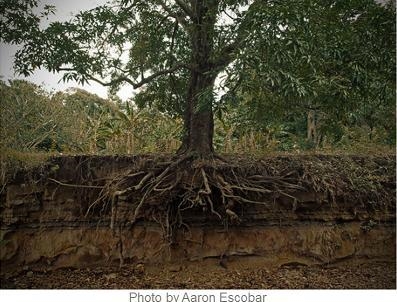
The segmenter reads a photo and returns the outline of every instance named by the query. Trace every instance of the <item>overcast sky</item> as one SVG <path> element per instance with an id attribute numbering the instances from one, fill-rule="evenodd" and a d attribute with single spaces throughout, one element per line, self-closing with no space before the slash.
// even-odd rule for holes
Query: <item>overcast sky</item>
<path id="1" fill-rule="evenodd" d="M 66 83 L 60 81 L 62 77 L 62 73 L 51 73 L 45 70 L 36 70 L 33 75 L 28 77 L 18 76 L 14 74 L 13 65 L 13 57 L 18 48 L 18 46 L 0 43 L 0 75 L 4 81 L 11 79 L 24 79 L 43 86 L 47 90 L 64 90 L 70 87 L 79 87 L 103 97 L 107 97 L 107 89 L 99 84 L 94 82 L 90 82 L 90 85 L 81 86 L 75 82 L 70 81 Z M 107 0 L 41 0 L 42 4 L 48 4 L 55 5 L 57 10 L 55 15 L 50 17 L 49 22 L 58 20 L 63 21 L 70 19 L 78 11 L 90 9 L 107 2 Z M 118 94 L 123 100 L 125 100 L 132 96 L 132 88 L 128 86 L 124 86 Z"/>

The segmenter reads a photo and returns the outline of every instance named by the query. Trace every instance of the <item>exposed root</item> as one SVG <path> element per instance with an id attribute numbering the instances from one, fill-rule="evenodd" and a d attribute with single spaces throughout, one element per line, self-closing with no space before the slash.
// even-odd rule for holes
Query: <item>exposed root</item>
<path id="1" fill-rule="evenodd" d="M 102 186 L 91 186 L 97 188 L 102 188 L 98 198 L 88 206 L 87 214 L 101 206 L 104 213 L 109 210 L 110 226 L 113 230 L 119 225 L 129 220 L 127 225 L 131 227 L 141 219 L 157 221 L 163 229 L 164 235 L 169 242 L 173 242 L 173 235 L 178 228 L 189 228 L 183 221 L 184 213 L 190 209 L 194 211 L 201 209 L 206 217 L 215 221 L 219 221 L 225 225 L 242 223 L 242 215 L 244 207 L 249 204 L 253 207 L 262 207 L 269 211 L 290 211 L 295 212 L 299 207 L 299 200 L 296 193 L 308 190 L 320 193 L 324 196 L 329 196 L 327 202 L 334 202 L 337 196 L 342 196 L 352 186 L 361 185 L 356 178 L 349 176 L 343 176 L 342 180 L 335 176 L 340 168 L 338 159 L 331 163 L 325 163 L 324 158 L 312 158 L 308 161 L 290 161 L 285 158 L 272 159 L 272 163 L 261 161 L 250 162 L 245 159 L 239 162 L 234 159 L 230 161 L 216 157 L 206 158 L 198 158 L 190 153 L 182 156 L 171 158 L 166 158 L 161 161 L 151 158 L 142 158 L 128 170 L 117 174 Z M 119 206 L 133 209 L 122 217 L 117 216 Z M 358 187 L 354 194 L 361 194 L 362 187 Z M 357 166 L 352 166 L 351 170 L 356 174 Z M 374 189 L 368 192 L 380 192 Z"/>
<path id="2" fill-rule="evenodd" d="M 121 191 L 118 191 L 114 192 L 114 196 L 120 196 L 125 195 L 135 190 L 140 190 L 148 179 L 150 179 L 153 175 L 153 173 L 151 171 L 144 176 L 138 184 L 132 187 L 129 187 Z M 144 174 L 144 173 L 142 170 L 141 172 L 135 173 L 131 175 L 128 175 L 128 177 L 132 177 Z"/>
<path id="3" fill-rule="evenodd" d="M 79 188 L 97 189 L 102 189 L 105 187 L 103 186 L 85 185 L 77 184 L 72 184 L 64 183 L 52 178 L 46 178 L 49 180 L 62 186 L 68 187 Z"/>
<path id="4" fill-rule="evenodd" d="M 113 232 L 114 230 L 114 225 L 116 220 L 117 210 L 117 201 L 116 196 L 112 196 L 111 209 L 111 217 L 110 228 Z"/>
<path id="5" fill-rule="evenodd" d="M 229 221 L 229 223 L 240 223 L 241 220 L 238 213 L 243 204 L 252 204 L 261 205 L 269 208 L 269 196 L 275 192 L 288 197 L 296 203 L 295 198 L 286 192 L 293 190 L 305 190 L 298 182 L 296 178 L 290 177 L 290 173 L 285 175 L 275 176 L 267 173 L 257 174 L 251 174 L 247 171 L 241 171 L 239 166 L 217 158 L 205 159 L 197 159 L 192 155 L 177 157 L 171 162 L 141 165 L 139 170 L 129 170 L 114 177 L 104 186 L 98 199 L 88 207 L 87 213 L 99 204 L 111 199 L 110 229 L 114 230 L 117 220 L 117 206 L 121 201 L 134 204 L 133 213 L 128 224 L 131 228 L 140 218 L 148 217 L 153 209 L 157 210 L 156 218 L 151 217 L 162 225 L 165 237 L 171 242 L 175 228 L 188 227 L 183 221 L 183 212 L 188 209 L 199 208 L 221 221 Z"/>

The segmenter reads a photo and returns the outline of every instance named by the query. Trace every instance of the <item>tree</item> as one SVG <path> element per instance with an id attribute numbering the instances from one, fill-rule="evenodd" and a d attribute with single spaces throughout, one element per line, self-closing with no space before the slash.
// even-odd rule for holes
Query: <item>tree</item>
<path id="1" fill-rule="evenodd" d="M 235 0 L 116 0 L 108 4 L 78 14 L 69 22 L 53 22 L 46 29 L 41 29 L 39 17 L 33 13 L 33 8 L 38 5 L 37 1 L 3 0 L 1 4 L 1 18 L 2 40 L 8 42 L 23 43 L 23 47 L 16 55 L 15 66 L 20 73 L 27 75 L 42 67 L 54 72 L 65 71 L 64 80 L 74 79 L 81 82 L 96 81 L 115 90 L 122 84 L 128 83 L 136 89 L 141 88 L 140 95 L 146 101 L 160 100 L 164 108 L 183 116 L 185 131 L 180 153 L 196 153 L 204 156 L 213 153 L 213 110 L 216 103 L 214 96 L 214 83 L 220 72 L 226 72 L 229 92 L 257 89 L 254 93 L 272 95 L 291 104 L 306 102 L 309 107 L 318 100 L 322 102 L 335 102 L 335 95 L 343 103 L 351 88 L 351 68 L 360 63 L 361 58 L 344 52 L 359 46 L 354 29 L 360 26 L 371 34 L 381 31 L 389 44 L 384 45 L 381 37 L 371 36 L 375 47 L 367 55 L 376 60 L 388 53 L 392 63 L 394 58 L 393 53 L 394 13 L 389 7 L 381 7 L 371 0 L 331 1 L 300 0 L 291 5 L 290 1 Z M 53 8 L 47 5 L 41 18 L 53 12 Z M 375 53 L 378 45 L 385 46 L 385 52 Z M 331 90 L 334 97 L 331 101 L 327 95 Z M 362 22 L 369 17 L 371 22 Z"/>
<path id="2" fill-rule="evenodd" d="M 251 99 L 263 110 L 264 100 L 270 114 L 303 107 L 307 111 L 319 107 L 342 116 L 346 109 L 354 108 L 357 100 L 364 96 L 370 99 L 380 90 L 388 101 L 394 94 L 395 80 L 395 12 L 387 6 L 381 6 L 370 0 L 297 0 L 293 2 L 280 0 L 117 0 L 88 11 L 81 12 L 68 22 L 53 22 L 44 29 L 33 9 L 38 5 L 37 0 L 0 0 L 1 39 L 6 42 L 22 43 L 23 47 L 16 55 L 15 66 L 18 72 L 28 75 L 36 68 L 45 68 L 54 72 L 64 71 L 63 80 L 95 81 L 109 87 L 112 94 L 125 82 L 140 90 L 135 102 L 160 104 L 162 109 L 183 117 L 185 130 L 179 157 L 149 155 L 136 158 L 130 168 L 106 181 L 99 198 L 87 208 L 111 209 L 111 228 L 115 225 L 118 202 L 127 201 L 134 206 L 130 224 L 143 217 L 160 221 L 168 239 L 172 240 L 173 229 L 184 226 L 182 214 L 184 210 L 197 207 L 227 222 L 238 222 L 244 204 L 256 204 L 270 206 L 277 200 L 290 200 L 293 212 L 297 206 L 297 199 L 291 196 L 291 192 L 314 186 L 331 197 L 342 186 L 327 179 L 312 183 L 304 159 L 295 162 L 280 158 L 280 170 L 272 169 L 272 160 L 253 163 L 236 158 L 231 161 L 213 156 L 214 108 L 220 114 L 224 104 L 244 97 L 249 111 Z M 219 100 L 214 91 L 216 79 L 225 76 L 221 86 L 229 91 Z M 52 12 L 52 7 L 46 7 L 43 17 Z M 361 39 L 369 39 L 374 46 L 369 47 Z"/>

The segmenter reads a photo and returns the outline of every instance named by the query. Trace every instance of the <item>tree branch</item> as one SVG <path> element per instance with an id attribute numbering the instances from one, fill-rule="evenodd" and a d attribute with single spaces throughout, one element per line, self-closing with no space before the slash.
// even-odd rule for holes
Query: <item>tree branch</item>
<path id="1" fill-rule="evenodd" d="M 170 67 L 172 65 L 174 60 L 173 59 L 173 50 L 175 42 L 175 39 L 178 28 L 178 21 L 176 21 L 174 27 L 173 33 L 172 34 L 170 47 L 170 51 L 169 58 L 170 56 L 169 62 Z"/>
<path id="2" fill-rule="evenodd" d="M 191 8 L 189 7 L 187 3 L 186 3 L 182 0 L 175 0 L 175 1 L 180 8 L 192 19 L 196 18 L 195 17 L 195 15 Z"/>
<path id="3" fill-rule="evenodd" d="M 216 68 L 221 68 L 225 67 L 232 62 L 235 57 L 236 53 L 238 50 L 243 44 L 243 43 L 249 32 L 243 28 L 239 28 L 237 35 L 235 40 L 231 42 L 227 45 L 220 51 L 218 56 L 213 60 L 213 66 Z M 258 0 L 254 0 L 249 7 L 245 13 L 246 17 L 260 1 Z M 244 20 L 240 23 L 244 25 Z"/>
<path id="4" fill-rule="evenodd" d="M 188 28 L 188 22 L 184 17 L 184 13 L 180 14 L 177 14 L 170 9 L 163 0 L 157 0 L 158 4 L 169 14 L 169 16 L 173 17 L 176 21 L 183 26 L 186 31 Z"/>
<path id="5" fill-rule="evenodd" d="M 172 73 L 178 70 L 178 69 L 185 68 L 192 69 L 190 68 L 193 68 L 186 64 L 180 63 L 182 64 L 177 64 L 172 67 L 156 72 L 147 77 L 142 77 L 141 81 L 137 82 L 135 82 L 130 79 L 126 76 L 120 76 L 108 82 L 103 81 L 91 75 L 87 74 L 82 74 L 89 80 L 91 80 L 96 82 L 104 86 L 110 86 L 125 82 L 129 84 L 135 89 L 139 88 L 144 85 L 150 82 L 156 78 L 163 75 Z M 71 68 L 58 68 L 57 71 L 76 71 L 75 69 Z"/>

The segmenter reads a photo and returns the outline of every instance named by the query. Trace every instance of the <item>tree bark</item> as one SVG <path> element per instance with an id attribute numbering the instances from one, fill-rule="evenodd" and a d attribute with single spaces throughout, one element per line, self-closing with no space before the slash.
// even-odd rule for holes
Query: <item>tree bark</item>
<path id="1" fill-rule="evenodd" d="M 308 111 L 307 118 L 307 138 L 309 142 L 313 143 L 314 146 L 317 138 L 316 119 L 316 114 L 315 110 L 311 109 Z"/>
<path id="2" fill-rule="evenodd" d="M 214 122 L 213 119 L 213 88 L 215 79 L 220 70 L 215 69 L 211 60 L 213 52 L 213 40 L 214 26 L 216 19 L 216 11 L 217 1 L 211 0 L 191 0 L 193 17 L 190 32 L 190 41 L 192 50 L 191 63 L 195 68 L 191 71 L 185 106 L 184 125 L 185 131 L 181 147 L 177 153 L 193 152 L 200 156 L 206 156 L 214 152 L 213 145 Z"/>
<path id="3" fill-rule="evenodd" d="M 318 149 L 320 146 L 323 138 L 321 133 L 319 131 L 321 112 L 315 109 L 311 109 L 308 111 L 307 118 L 307 138 L 308 142 L 310 142 L 315 149 Z"/>
<path id="4" fill-rule="evenodd" d="M 184 134 L 182 144 L 178 152 L 179 153 L 193 152 L 199 155 L 207 155 L 214 152 L 213 145 L 213 141 L 214 125 L 212 105 L 213 97 L 214 76 L 205 75 L 197 72 L 192 72 L 188 89 L 184 119 Z"/>

